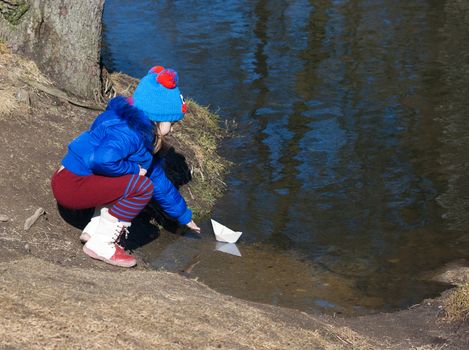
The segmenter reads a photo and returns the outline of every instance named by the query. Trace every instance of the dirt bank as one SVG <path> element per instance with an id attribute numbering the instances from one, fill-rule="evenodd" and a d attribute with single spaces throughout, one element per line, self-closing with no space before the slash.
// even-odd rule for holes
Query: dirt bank
<path id="1" fill-rule="evenodd" d="M 450 324 L 444 321 L 444 299 L 425 302 L 413 309 L 391 314 L 344 319 L 320 315 L 309 315 L 293 310 L 252 303 L 222 295 L 195 281 L 173 274 L 148 270 L 142 260 L 137 269 L 123 270 L 93 261 L 82 254 L 78 228 L 66 223 L 61 216 L 50 193 L 49 180 L 64 153 L 67 142 L 88 126 L 97 112 L 75 106 L 32 87 L 23 81 L 33 80 L 48 87 L 48 82 L 32 63 L 10 54 L 4 47 L 0 48 L 0 219 L 0 348 L 9 349 L 117 348 L 160 349 L 445 349 L 464 349 L 468 342 L 467 323 Z M 207 134 L 196 145 L 190 134 L 178 134 L 177 130 L 172 144 L 178 146 L 171 153 L 181 160 L 182 151 L 188 160 L 184 191 L 194 206 L 203 201 L 200 211 L 208 210 L 217 193 L 205 198 L 208 185 L 220 181 L 206 174 L 207 167 L 223 172 L 223 162 L 212 153 L 209 158 L 216 163 L 207 163 L 203 151 L 215 152 L 216 141 Z M 149 217 L 155 213 L 151 212 L 140 218 L 136 227 L 145 227 L 150 239 L 158 237 L 158 227 Z M 40 206 L 46 211 L 29 230 L 24 230 L 24 223 Z M 187 130 L 196 134 L 197 126 L 188 119 Z M 200 123 L 213 126 L 214 120 L 201 118 Z M 74 218 L 76 222 L 86 220 L 86 213 Z"/>

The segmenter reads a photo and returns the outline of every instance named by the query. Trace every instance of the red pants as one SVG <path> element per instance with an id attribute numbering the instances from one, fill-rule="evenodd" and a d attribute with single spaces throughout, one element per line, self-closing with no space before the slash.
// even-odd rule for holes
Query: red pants
<path id="1" fill-rule="evenodd" d="M 60 205 L 66 208 L 75 209 L 82 209 L 103 206 L 112 206 L 109 211 L 110 214 L 122 221 L 131 221 L 146 205 L 151 199 L 153 192 L 153 184 L 149 178 L 135 174 L 117 177 L 97 176 L 99 175 L 77 176 L 65 168 L 54 173 L 51 181 L 51 185 L 54 196 Z"/>

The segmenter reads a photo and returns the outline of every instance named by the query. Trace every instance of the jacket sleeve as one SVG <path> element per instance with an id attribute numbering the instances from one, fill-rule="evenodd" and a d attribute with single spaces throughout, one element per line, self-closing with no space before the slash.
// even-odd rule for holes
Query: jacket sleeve
<path id="1" fill-rule="evenodd" d="M 159 204 L 166 214 L 175 219 L 181 224 L 188 224 L 192 219 L 192 211 L 188 208 L 184 199 L 177 189 L 166 176 L 163 168 L 161 158 L 154 161 L 150 171 L 149 177 L 154 185 L 153 199 Z"/>
<path id="2" fill-rule="evenodd" d="M 121 176 L 129 174 L 139 174 L 139 167 L 137 162 L 131 161 L 127 158 L 138 150 L 138 143 L 125 133 L 108 133 L 101 141 L 98 147 L 94 151 L 90 158 L 90 167 L 93 173 L 98 175 L 113 176 Z"/>
<path id="3" fill-rule="evenodd" d="M 143 169 L 147 170 L 151 167 L 153 160 L 153 154 L 145 147 L 143 143 L 141 143 L 137 151 L 128 157 L 127 161 L 138 163 Z"/>

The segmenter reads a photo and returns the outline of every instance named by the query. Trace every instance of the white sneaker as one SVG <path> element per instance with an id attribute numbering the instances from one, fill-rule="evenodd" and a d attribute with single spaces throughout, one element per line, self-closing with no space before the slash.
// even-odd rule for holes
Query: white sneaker
<path id="1" fill-rule="evenodd" d="M 126 232 L 131 223 L 120 221 L 114 217 L 107 211 L 102 211 L 97 228 L 83 247 L 84 253 L 91 257 L 113 265 L 124 267 L 132 267 L 136 265 L 136 259 L 126 253 L 124 249 L 117 244 L 116 242 L 122 234 Z"/>

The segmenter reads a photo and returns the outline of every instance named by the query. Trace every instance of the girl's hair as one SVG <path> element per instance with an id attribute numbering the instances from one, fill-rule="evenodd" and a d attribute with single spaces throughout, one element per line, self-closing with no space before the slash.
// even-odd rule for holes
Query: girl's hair
<path id="1" fill-rule="evenodd" d="M 154 154 L 155 154 L 160 150 L 162 149 L 164 140 L 164 136 L 159 134 L 158 129 L 156 126 L 154 132 L 155 136 L 155 140 L 153 146 L 154 146 L 153 153 Z"/>

